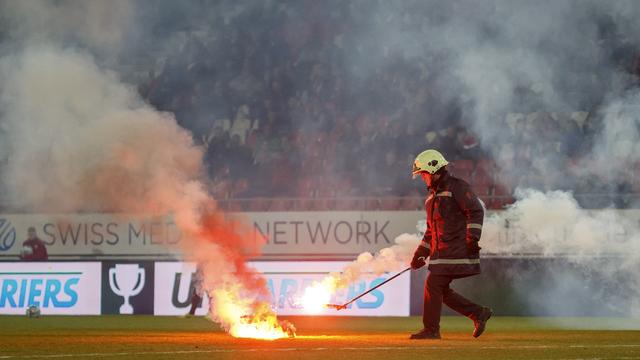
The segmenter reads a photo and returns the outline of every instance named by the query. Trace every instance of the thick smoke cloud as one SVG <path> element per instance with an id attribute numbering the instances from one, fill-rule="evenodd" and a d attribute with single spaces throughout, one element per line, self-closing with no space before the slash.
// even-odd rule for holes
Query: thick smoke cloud
<path id="1" fill-rule="evenodd" d="M 640 317 L 640 304 L 638 300 L 640 292 L 640 283 L 636 275 L 640 265 L 640 258 L 637 254 L 640 249 L 639 225 L 637 221 L 613 209 L 590 211 L 582 209 L 570 193 L 555 191 L 545 193 L 534 190 L 521 190 L 517 192 L 518 201 L 505 211 L 493 214 L 486 219 L 481 243 L 485 251 L 489 253 L 518 256 L 540 256 L 544 258 L 559 258 L 565 265 L 558 267 L 559 271 L 540 272 L 553 275 L 551 279 L 540 279 L 537 283 L 523 282 L 516 272 L 509 274 L 514 283 L 514 287 L 536 312 L 555 315 L 570 314 L 600 314 L 605 313 Z M 584 298 L 588 301 L 575 301 Z"/>
<path id="2" fill-rule="evenodd" d="M 424 139 L 418 132 L 439 131 L 453 121 L 471 127 L 480 139 L 480 147 L 498 161 L 497 180 L 509 186 L 547 191 L 522 190 L 517 205 L 503 214 L 488 218 L 482 245 L 487 252 L 581 255 L 571 261 L 613 283 L 637 270 L 637 227 L 614 211 L 592 214 L 582 209 L 571 194 L 555 190 L 601 190 L 606 195 L 632 185 L 630 165 L 638 162 L 638 119 L 634 111 L 640 103 L 629 56 L 638 46 L 640 3 L 633 1 L 373 1 L 327 2 L 328 12 L 308 2 L 215 3 L 161 1 L 151 2 L 61 1 L 0 1 L 0 26 L 3 38 L 0 49 L 1 105 L 0 151 L 3 191 L 10 208 L 22 211 L 72 212 L 77 211 L 119 211 L 161 214 L 172 212 L 183 230 L 194 238 L 213 238 L 202 232 L 202 222 L 213 221 L 222 232 L 227 230 L 205 190 L 201 150 L 185 129 L 208 132 L 212 121 L 231 117 L 220 83 L 233 84 L 226 90 L 240 99 L 230 110 L 267 99 L 265 94 L 296 95 L 285 117 L 277 119 L 285 131 L 322 129 L 332 124 L 331 111 L 317 110 L 310 98 L 345 103 L 356 114 L 375 109 L 395 123 L 412 123 L 398 141 L 413 151 L 429 146 L 427 141 L 408 144 L 404 139 Z M 103 71 L 104 65 L 123 73 L 145 54 L 153 54 L 148 67 L 153 71 L 177 70 L 169 90 L 180 91 L 184 79 L 211 78 L 197 89 L 195 97 L 211 96 L 204 106 L 178 116 L 180 127 L 172 115 L 155 111 L 114 73 Z M 316 14 L 343 26 L 342 33 L 330 40 L 331 49 L 315 49 L 290 59 L 277 51 L 285 42 L 294 47 L 318 34 L 298 30 L 296 20 L 312 20 Z M 344 163 L 351 172 L 366 174 L 380 164 L 381 153 L 364 151 L 353 159 L 342 143 L 313 175 L 330 184 L 336 164 Z M 395 271 L 410 252 L 402 241 L 401 251 L 375 258 L 364 254 L 349 268 L 351 273 Z M 280 88 L 251 88 L 251 75 L 241 69 L 263 64 L 286 63 L 265 84 L 279 83 Z M 586 141 L 538 131 L 538 125 L 551 119 L 589 135 Z M 236 45 L 249 32 L 257 44 L 273 44 L 267 57 L 255 56 Z M 287 14 L 290 38 L 270 31 L 269 16 L 279 19 L 275 14 Z M 617 268 L 599 267 L 592 257 L 624 252 Z M 232 260 L 212 264 L 211 274 L 243 267 L 232 254 Z M 206 242 L 207 253 L 233 252 L 231 244 Z M 414 81 L 405 87 L 401 76 L 392 75 L 405 69 L 416 74 Z M 222 42 L 209 41 L 208 24 L 224 24 L 211 33 L 226 39 Z M 637 305 L 615 300 L 611 303 L 637 315 Z M 210 278 L 210 285 L 235 283 L 236 278 Z M 384 89 L 369 89 L 371 78 L 383 78 Z M 627 235 L 613 240 L 607 234 L 622 227 Z M 254 251 L 260 244 L 245 244 L 240 235 L 241 251 Z M 521 228 L 521 234 L 507 239 L 496 235 Z M 578 280 L 557 277 L 558 282 L 577 286 Z M 597 206 L 609 206 L 613 202 L 605 195 Z M 252 275 L 247 275 L 247 285 L 261 282 Z M 637 283 L 631 283 L 632 297 L 638 298 Z M 344 98 L 329 99 L 343 87 Z M 332 49 L 341 49 L 339 59 L 331 58 Z M 519 162 L 520 153 L 527 153 L 531 161 Z M 403 93 L 400 98 L 385 96 L 391 91 Z M 313 73 L 321 86 L 304 76 Z M 260 290 L 246 298 L 260 299 Z M 372 149 L 387 149 L 374 141 Z M 626 294 L 620 289 L 611 290 L 616 295 Z M 239 75 L 232 81 L 224 76 Z M 568 158 L 575 166 L 567 168 Z"/>
<path id="3" fill-rule="evenodd" d="M 134 89 L 119 82 L 115 74 L 100 71 L 90 57 L 74 51 L 63 51 L 50 48 L 30 48 L 17 55 L 4 58 L 1 66 L 3 84 L 2 101 L 4 130 L 9 134 L 3 141 L 10 146 L 6 169 L 2 174 L 9 189 L 10 202 L 20 209 L 31 211 L 53 212 L 94 211 L 123 211 L 138 212 L 157 208 L 159 214 L 176 201 L 183 204 L 201 202 L 206 196 L 201 186 L 194 182 L 201 173 L 202 150 L 193 145 L 189 132 L 178 127 L 170 114 L 159 113 L 146 105 L 138 98 Z M 185 200 L 181 201 L 178 195 L 183 193 Z"/>
<path id="4" fill-rule="evenodd" d="M 344 267 L 340 273 L 332 273 L 322 281 L 326 283 L 333 289 L 342 289 L 347 287 L 358 280 L 364 278 L 379 276 L 388 272 L 394 272 L 405 269 L 410 262 L 414 251 L 421 240 L 421 236 L 406 233 L 399 236 L 394 240 L 395 245 L 382 249 L 375 254 L 368 252 L 361 253 L 356 260 Z"/>
<path id="5" fill-rule="evenodd" d="M 66 23 L 60 33 L 63 39 L 65 29 L 78 31 L 100 19 L 103 14 L 89 5 L 73 8 L 74 2 L 62 3 L 34 2 L 30 8 L 14 12 L 14 17 L 27 16 L 22 44 L 16 44 L 16 50 L 0 59 L 0 101 L 4 166 L 1 173 L 3 189 L 13 210 L 57 214 L 62 222 L 66 213 L 89 212 L 108 212 L 154 216 L 172 216 L 181 233 L 180 246 L 175 249 L 185 260 L 199 263 L 203 271 L 203 285 L 212 301 L 210 316 L 234 336 L 253 337 L 281 337 L 293 329 L 289 324 L 282 330 L 267 302 L 268 293 L 264 278 L 246 265 L 245 255 L 259 253 L 264 242 L 254 240 L 247 226 L 240 221 L 227 219 L 206 191 L 207 180 L 203 168 L 203 149 L 194 143 L 191 133 L 178 125 L 172 114 L 157 111 L 143 101 L 134 87 L 124 84 L 115 73 L 101 69 L 93 57 L 79 47 L 68 48 L 56 38 L 32 40 L 29 36 L 40 31 L 31 32 L 30 14 L 36 16 L 69 10 L 80 24 Z M 83 40 L 91 42 L 95 49 L 107 49 L 115 44 L 110 41 L 102 42 L 88 34 Z"/>
<path id="6" fill-rule="evenodd" d="M 374 49 L 369 52 L 354 51 L 353 64 L 374 64 L 367 71 L 391 62 L 390 52 L 395 51 L 416 62 L 440 57 L 445 65 L 435 68 L 432 93 L 461 108 L 460 120 L 480 137 L 480 147 L 497 160 L 496 181 L 519 190 L 516 203 L 506 211 L 487 218 L 481 243 L 485 252 L 504 255 L 566 257 L 566 263 L 581 268 L 589 279 L 598 279 L 599 289 L 585 289 L 585 278 L 558 273 L 550 280 L 534 286 L 519 286 L 517 276 L 512 279 L 524 299 L 540 299 L 540 294 L 548 294 L 545 301 L 530 304 L 532 309 L 547 307 L 547 313 L 562 314 L 564 310 L 585 314 L 602 312 L 572 302 L 561 289 L 580 289 L 575 294 L 594 298 L 617 313 L 638 315 L 638 303 L 628 298 L 639 298 L 640 290 L 635 276 L 640 262 L 636 250 L 640 244 L 637 224 L 614 210 L 590 212 L 581 208 L 580 202 L 595 207 L 618 205 L 631 206 L 633 202 L 618 195 L 620 191 L 634 187 L 634 168 L 640 159 L 637 150 L 639 120 L 635 110 L 639 106 L 635 77 L 632 73 L 633 59 L 639 44 L 637 19 L 640 9 L 637 2 L 546 1 L 536 2 L 514 1 L 474 2 L 470 1 L 428 2 L 420 1 L 403 8 L 392 2 L 381 2 L 372 7 L 362 49 Z M 555 133 L 540 132 L 538 125 L 551 121 L 563 125 Z M 568 190 L 593 192 L 597 195 L 581 196 L 579 203 Z M 413 14 L 425 15 L 420 25 L 412 24 Z M 573 130 L 573 137 L 559 134 L 565 127 Z"/>
<path id="7" fill-rule="evenodd" d="M 351 82 L 376 77 L 380 69 L 403 69 L 418 74 L 420 83 L 428 86 L 421 112 L 416 114 L 410 110 L 417 100 L 410 96 L 406 97 L 402 112 L 394 105 L 381 109 L 396 121 L 409 122 L 419 115 L 428 126 L 414 126 L 417 131 L 437 132 L 448 126 L 461 124 L 471 129 L 479 138 L 482 150 L 498 161 L 497 181 L 509 189 L 521 186 L 543 190 L 574 189 L 585 192 L 596 191 L 602 186 L 615 193 L 625 184 L 628 174 L 608 171 L 612 164 L 606 160 L 617 156 L 625 145 L 599 141 L 601 126 L 618 126 L 606 108 L 614 102 L 618 108 L 622 97 L 629 106 L 627 93 L 637 84 L 637 76 L 632 73 L 638 46 L 638 26 L 635 20 L 640 11 L 637 2 L 558 1 L 529 2 L 525 1 L 414 1 L 406 2 L 380 1 L 360 10 L 365 12 L 358 32 L 352 38 L 347 64 Z M 579 169 L 570 169 L 570 176 L 562 176 L 568 163 L 580 163 Z M 414 84 L 412 89 L 419 99 L 423 86 Z M 422 139 L 416 150 L 434 145 Z M 438 111 L 439 104 L 447 104 L 449 111 Z M 370 108 L 379 108 L 381 104 L 370 101 Z M 630 134 L 625 134 L 625 144 L 631 143 Z M 390 81 L 390 91 L 397 85 Z M 583 171 L 586 164 L 590 172 Z"/>
<path id="8" fill-rule="evenodd" d="M 26 211 L 52 213 L 97 212 L 134 213 L 152 216 L 172 215 L 181 233 L 181 250 L 184 258 L 203 264 L 204 284 L 213 301 L 211 316 L 234 335 L 243 335 L 237 327 L 255 314 L 260 321 L 274 316 L 266 304 L 267 291 L 264 279 L 245 265 L 245 254 L 258 254 L 263 243 L 254 241 L 245 225 L 225 219 L 205 190 L 202 169 L 202 150 L 194 144 L 189 133 L 178 126 L 170 114 L 159 113 L 143 103 L 132 89 L 120 83 L 114 75 L 100 71 L 90 57 L 76 52 L 49 48 L 37 48 L 3 59 L 0 65 L 3 87 L 0 97 L 4 111 L 2 121 L 9 136 L 2 140 L 9 143 L 8 159 L 3 179 L 15 207 Z"/>
<path id="9" fill-rule="evenodd" d="M 97 0 L 80 1 L 76 0 L 48 1 L 0 1 L 0 20 L 3 24 L 2 29 L 6 38 L 4 45 L 35 44 L 45 44 L 53 42 L 61 44 L 78 44 L 93 51 L 98 51 L 102 56 L 113 55 L 120 50 L 128 35 L 133 29 L 135 4 L 128 0 L 101 1 Z"/>
<path id="10" fill-rule="evenodd" d="M 496 213 L 486 219 L 482 240 L 487 239 L 484 249 L 491 253 L 555 255 L 559 254 L 564 255 L 586 256 L 600 254 L 621 254 L 633 248 L 633 239 L 625 239 L 622 243 L 612 239 L 612 235 L 626 232 L 633 236 L 628 230 L 632 230 L 634 226 L 632 222 L 623 218 L 614 210 L 605 210 L 592 213 L 580 208 L 575 199 L 568 193 L 557 191 L 545 193 L 533 190 L 522 190 L 517 192 L 519 200 L 504 212 Z M 613 240 L 607 247 L 603 246 L 602 239 Z"/>

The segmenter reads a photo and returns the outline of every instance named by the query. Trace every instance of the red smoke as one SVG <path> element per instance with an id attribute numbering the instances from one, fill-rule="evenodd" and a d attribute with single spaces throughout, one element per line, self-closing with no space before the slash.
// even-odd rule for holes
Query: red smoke
<path id="1" fill-rule="evenodd" d="M 266 243 L 266 238 L 247 224 L 236 218 L 231 218 L 222 212 L 216 209 L 212 209 L 203 214 L 201 220 L 200 234 L 196 236 L 203 241 L 214 243 L 219 247 L 218 255 L 222 256 L 226 261 L 233 264 L 235 275 L 243 284 L 245 288 L 255 290 L 259 296 L 268 296 L 268 292 L 265 279 L 253 269 L 247 265 L 247 258 L 251 256 L 256 256 L 260 254 L 262 246 Z M 206 259 L 206 261 L 216 261 L 208 256 L 210 254 L 203 254 L 193 253 L 196 259 Z M 198 249 L 192 249 L 197 252 Z"/>

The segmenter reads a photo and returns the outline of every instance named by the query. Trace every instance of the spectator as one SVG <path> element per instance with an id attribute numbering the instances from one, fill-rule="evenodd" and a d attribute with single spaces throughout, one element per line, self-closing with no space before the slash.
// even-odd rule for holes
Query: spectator
<path id="1" fill-rule="evenodd" d="M 238 110 L 231 126 L 230 133 L 231 136 L 238 135 L 240 139 L 240 143 L 244 144 L 249 131 L 252 127 L 252 122 L 249 116 L 249 105 L 241 105 Z"/>
<path id="2" fill-rule="evenodd" d="M 20 255 L 21 260 L 26 261 L 48 261 L 48 256 L 45 243 L 40 239 L 38 238 L 35 227 L 28 227 L 28 239 L 24 241 L 22 245 L 22 249 Z"/>
<path id="3" fill-rule="evenodd" d="M 192 289 L 191 306 L 187 316 L 194 316 L 196 311 L 202 304 L 204 296 L 208 294 L 204 287 L 204 280 L 203 265 L 200 263 L 198 263 L 195 271 L 192 276 L 190 285 L 190 289 Z"/>

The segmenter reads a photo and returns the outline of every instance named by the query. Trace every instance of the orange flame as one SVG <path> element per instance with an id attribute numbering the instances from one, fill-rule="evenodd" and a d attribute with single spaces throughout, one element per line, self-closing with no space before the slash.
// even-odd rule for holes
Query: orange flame
<path id="1" fill-rule="evenodd" d="M 275 312 L 270 308 L 269 304 L 263 301 L 252 300 L 239 296 L 239 287 L 230 286 L 225 289 L 217 289 L 211 292 L 213 299 L 213 305 L 216 309 L 214 319 L 225 325 L 230 335 L 240 338 L 249 338 L 269 340 L 273 340 L 283 338 L 294 338 L 296 330 L 292 324 L 286 321 L 279 321 Z"/>
<path id="2" fill-rule="evenodd" d="M 275 316 L 261 321 L 256 321 L 250 320 L 246 321 L 242 321 L 233 325 L 229 330 L 230 335 L 239 338 L 250 338 L 268 340 L 272 340 L 284 338 L 295 337 L 295 332 L 289 329 L 285 329 L 285 327 L 278 322 Z"/>

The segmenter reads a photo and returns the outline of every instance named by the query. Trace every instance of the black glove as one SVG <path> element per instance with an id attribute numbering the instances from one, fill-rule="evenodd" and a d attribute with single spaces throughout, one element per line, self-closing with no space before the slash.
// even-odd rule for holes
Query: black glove
<path id="1" fill-rule="evenodd" d="M 467 253 L 470 255 L 479 255 L 479 252 L 481 248 L 478 244 L 478 241 L 476 240 L 471 240 L 473 241 L 469 241 L 466 243 L 467 247 Z"/>
<path id="2" fill-rule="evenodd" d="M 416 250 L 414 254 L 413 258 L 411 262 L 411 268 L 415 270 L 418 269 L 422 268 L 426 263 L 426 259 L 429 255 L 429 249 L 426 248 L 422 246 L 419 246 Z"/>

